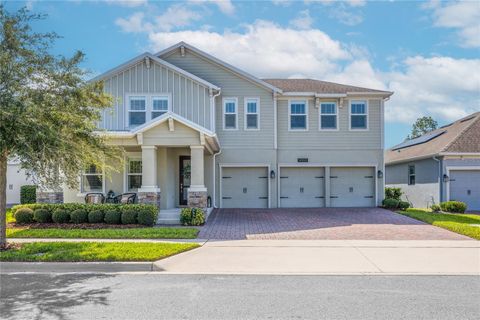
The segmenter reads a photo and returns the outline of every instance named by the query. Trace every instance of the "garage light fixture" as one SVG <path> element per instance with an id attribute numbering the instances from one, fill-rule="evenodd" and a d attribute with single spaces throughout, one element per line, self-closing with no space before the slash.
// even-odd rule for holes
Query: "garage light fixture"
<path id="1" fill-rule="evenodd" d="M 377 177 L 380 178 L 378 179 L 383 178 L 383 171 L 379 170 L 377 172 Z"/>
<path id="2" fill-rule="evenodd" d="M 443 175 L 443 180 L 444 182 L 448 182 L 449 180 L 449 176 L 446 174 Z"/>
<path id="3" fill-rule="evenodd" d="M 270 172 L 270 177 L 271 179 L 275 179 L 275 172 L 276 171 L 272 170 Z"/>

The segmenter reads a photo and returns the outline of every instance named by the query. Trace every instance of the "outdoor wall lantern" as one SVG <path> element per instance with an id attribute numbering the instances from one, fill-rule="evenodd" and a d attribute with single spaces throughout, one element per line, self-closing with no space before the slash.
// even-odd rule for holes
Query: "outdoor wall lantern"
<path id="1" fill-rule="evenodd" d="M 270 172 L 270 177 L 271 179 L 275 179 L 275 172 L 276 171 L 272 170 Z"/>
<path id="2" fill-rule="evenodd" d="M 377 177 L 379 178 L 383 178 L 383 172 L 380 170 L 378 170 L 377 173 Z"/>
<path id="3" fill-rule="evenodd" d="M 449 176 L 446 174 L 443 175 L 443 180 L 444 182 L 448 182 L 449 180 Z"/>

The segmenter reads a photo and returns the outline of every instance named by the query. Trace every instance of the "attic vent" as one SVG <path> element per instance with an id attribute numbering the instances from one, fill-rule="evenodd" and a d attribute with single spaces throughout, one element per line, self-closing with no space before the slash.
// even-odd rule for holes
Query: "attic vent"
<path id="1" fill-rule="evenodd" d="M 145 57 L 145 62 L 147 70 L 148 69 L 150 68 L 150 58 L 149 57 Z"/>
<path id="2" fill-rule="evenodd" d="M 474 116 L 467 118 L 460 121 L 462 123 L 468 121 L 469 121 L 475 118 L 475 116 Z"/>
<path id="3" fill-rule="evenodd" d="M 180 53 L 183 58 L 185 55 L 185 48 L 186 47 L 182 46 L 180 48 Z"/>

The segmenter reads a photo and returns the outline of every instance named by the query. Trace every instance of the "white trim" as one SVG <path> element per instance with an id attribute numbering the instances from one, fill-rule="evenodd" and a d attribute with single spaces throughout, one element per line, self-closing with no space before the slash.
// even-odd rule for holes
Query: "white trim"
<path id="1" fill-rule="evenodd" d="M 278 108 L 277 103 L 278 97 L 276 92 L 274 92 L 273 95 L 273 102 L 274 120 L 274 139 L 273 144 L 275 151 L 277 148 L 278 143 L 277 138 L 277 133 L 278 131 L 277 126 L 278 128 L 277 120 L 277 116 Z"/>
<path id="2" fill-rule="evenodd" d="M 446 185 L 446 201 L 450 201 L 450 171 L 464 171 L 469 170 L 480 171 L 480 166 L 446 166 L 445 169 L 446 169 L 446 173 L 449 178 L 447 182 L 445 183 Z M 443 181 L 443 177 L 440 177 L 441 181 Z"/>
<path id="3" fill-rule="evenodd" d="M 339 131 L 339 118 L 338 105 L 336 101 L 320 101 L 320 105 L 318 109 L 318 130 L 321 131 Z M 334 115 L 336 118 L 336 128 L 327 128 L 323 129 L 322 126 L 322 115 L 328 116 L 332 116 Z M 335 114 L 326 114 L 322 114 L 322 104 L 334 104 L 335 108 Z"/>
<path id="4" fill-rule="evenodd" d="M 244 163 L 246 164 L 240 163 L 219 163 L 219 197 L 220 203 L 219 208 L 223 208 L 222 189 L 222 185 L 223 173 L 222 171 L 224 167 L 229 168 L 241 168 L 248 167 L 246 168 L 260 167 L 258 168 L 266 167 L 267 169 L 267 180 L 268 178 L 267 188 L 268 208 L 271 208 L 271 193 L 270 164 L 266 163 Z"/>
<path id="5" fill-rule="evenodd" d="M 360 100 L 352 99 L 350 100 L 349 101 L 348 113 L 349 115 L 349 131 L 369 131 L 369 105 L 368 100 Z M 353 102 L 365 102 L 365 114 L 354 114 L 357 115 L 366 115 L 366 128 L 352 128 L 351 125 L 351 116 L 352 118 L 351 107 Z"/>
<path id="6" fill-rule="evenodd" d="M 88 193 L 91 193 L 100 192 L 104 194 L 106 193 L 106 182 L 105 169 L 102 165 L 101 172 L 101 174 L 85 174 L 83 169 L 80 175 L 80 185 L 79 190 L 80 192 L 76 195 L 79 196 L 84 196 Z M 87 175 L 101 175 L 102 177 L 102 189 L 101 191 L 93 190 L 87 191 L 83 190 L 83 177 Z"/>
<path id="7" fill-rule="evenodd" d="M 223 130 L 228 131 L 235 131 L 239 129 L 238 126 L 238 113 L 239 115 L 238 108 L 238 98 L 236 97 L 223 97 L 222 100 L 222 121 L 223 127 L 222 125 Z M 228 114 L 235 114 L 235 128 L 226 128 L 225 125 L 225 115 L 227 115 Z M 234 101 L 235 103 L 235 113 L 226 113 L 225 109 L 226 105 L 226 101 L 229 101 L 227 100 Z"/>
<path id="8" fill-rule="evenodd" d="M 288 102 L 288 131 L 295 132 L 304 132 L 309 130 L 309 123 L 308 125 L 309 119 L 309 103 L 308 99 L 289 99 Z M 293 129 L 291 127 L 291 115 L 292 117 L 291 110 L 291 106 L 292 102 L 304 102 L 305 104 L 305 114 L 294 114 L 297 115 L 305 115 L 306 117 L 306 124 L 305 122 L 306 127 L 305 128 Z"/>
<path id="9" fill-rule="evenodd" d="M 157 110 L 153 110 L 153 100 L 160 97 L 167 98 L 167 111 L 163 114 L 167 113 L 172 112 L 172 93 L 137 93 L 125 92 L 125 124 L 126 128 L 137 128 L 144 125 L 149 122 L 160 117 L 152 118 L 152 112 L 158 112 Z M 145 123 L 135 126 L 130 126 L 130 120 L 129 116 L 130 112 L 145 112 Z M 130 110 L 130 101 L 132 97 L 137 97 L 145 99 L 145 111 Z"/>
<path id="10" fill-rule="evenodd" d="M 142 161 L 142 153 L 140 152 L 126 152 L 125 155 L 124 159 L 125 161 L 123 179 L 124 183 L 123 188 L 123 192 L 134 192 L 128 190 L 128 176 L 132 174 L 129 174 L 129 161 L 132 160 L 138 161 L 138 160 Z M 142 149 L 147 149 L 146 146 L 142 146 Z M 143 171 L 143 162 L 142 164 L 142 173 Z M 141 188 L 138 188 L 137 193 L 138 191 Z M 134 174 L 137 175 L 139 174 Z"/>
<path id="11" fill-rule="evenodd" d="M 394 92 L 387 91 L 379 92 L 371 92 L 367 91 L 365 92 L 347 92 L 346 94 L 353 97 L 357 95 L 360 96 L 377 96 L 386 97 L 390 97 Z"/>
<path id="12" fill-rule="evenodd" d="M 260 98 L 258 97 L 244 97 L 244 130 L 247 131 L 256 131 L 260 130 Z M 257 127 L 255 128 L 247 128 L 247 115 L 248 115 L 251 114 L 257 115 Z M 253 101 L 254 99 L 256 103 L 256 113 L 248 113 L 248 109 L 247 104 L 249 101 Z"/>

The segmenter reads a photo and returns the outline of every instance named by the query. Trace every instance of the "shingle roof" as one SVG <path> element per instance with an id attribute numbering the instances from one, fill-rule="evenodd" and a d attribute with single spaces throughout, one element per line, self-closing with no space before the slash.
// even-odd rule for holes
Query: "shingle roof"
<path id="1" fill-rule="evenodd" d="M 349 92 L 360 92 L 364 93 L 368 92 L 375 93 L 384 93 L 390 95 L 391 92 L 379 90 L 365 88 L 348 85 L 346 85 L 330 82 L 311 79 L 261 79 L 264 81 L 272 85 L 281 89 L 285 92 L 304 92 L 327 93 L 336 93 L 345 94 Z"/>
<path id="2" fill-rule="evenodd" d="M 391 163 L 407 161 L 410 159 L 437 155 L 441 153 L 455 152 L 468 153 L 473 153 L 480 152 L 480 111 L 438 129 L 428 134 L 436 137 L 425 142 L 401 148 L 401 144 L 393 147 L 385 152 L 385 163 Z"/>

